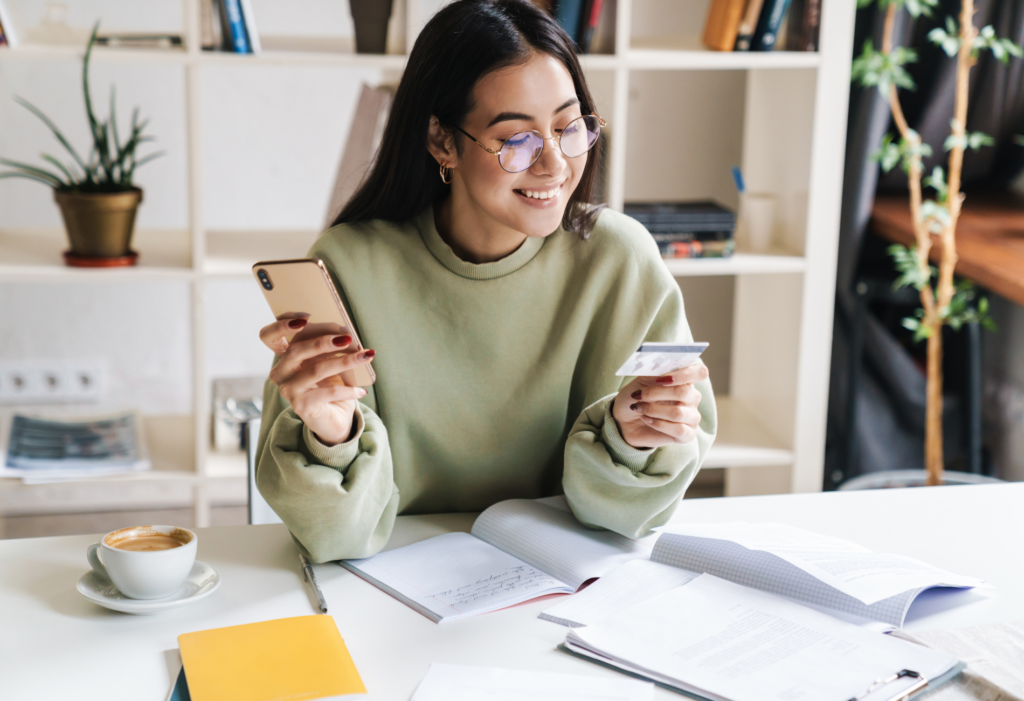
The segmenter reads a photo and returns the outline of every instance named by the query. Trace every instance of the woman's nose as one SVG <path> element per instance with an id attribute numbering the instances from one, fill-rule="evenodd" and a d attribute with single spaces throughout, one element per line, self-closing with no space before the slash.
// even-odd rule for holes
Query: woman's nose
<path id="1" fill-rule="evenodd" d="M 531 168 L 537 175 L 554 175 L 559 174 L 565 169 L 566 165 L 565 157 L 561 150 L 558 137 L 545 137 L 545 144 L 541 154 L 538 159 Z"/>

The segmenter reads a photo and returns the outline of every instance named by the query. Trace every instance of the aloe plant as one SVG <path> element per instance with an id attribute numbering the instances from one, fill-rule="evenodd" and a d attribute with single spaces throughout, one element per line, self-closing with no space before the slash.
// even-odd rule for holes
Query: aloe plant
<path id="1" fill-rule="evenodd" d="M 36 116 L 45 124 L 68 153 L 72 160 L 65 162 L 46 152 L 40 155 L 49 167 L 38 167 L 25 163 L 0 158 L 0 164 L 8 166 L 13 170 L 0 172 L 0 178 L 23 178 L 40 182 L 57 190 L 90 193 L 116 193 L 133 189 L 133 178 L 137 168 L 163 155 L 163 150 L 140 157 L 136 156 L 138 149 L 144 143 L 154 141 L 154 137 L 143 135 L 149 120 L 139 121 L 139 109 L 135 108 L 127 138 L 122 142 L 119 135 L 116 117 L 116 90 L 111 87 L 109 116 L 104 122 L 98 119 L 93 108 L 89 79 L 89 66 L 99 27 L 98 22 L 92 30 L 84 57 L 82 78 L 85 107 L 93 143 L 87 159 L 83 159 L 53 121 L 31 102 L 17 96 L 14 100 Z"/>

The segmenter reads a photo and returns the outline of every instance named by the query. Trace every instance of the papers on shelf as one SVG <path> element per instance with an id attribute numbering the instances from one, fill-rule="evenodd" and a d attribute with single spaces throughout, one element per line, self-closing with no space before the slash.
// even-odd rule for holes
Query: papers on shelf
<path id="1" fill-rule="evenodd" d="M 568 650 L 697 696 L 735 701 L 784 701 L 806 699 L 843 701 L 862 695 L 876 681 L 908 668 L 933 681 L 954 670 L 959 661 L 954 656 L 869 631 L 773 595 L 704 574 L 679 587 L 629 607 L 596 625 L 570 630 L 564 643 Z M 917 681 L 909 677 L 895 681 L 867 699 L 888 699 Z"/>
<path id="2" fill-rule="evenodd" d="M 737 544 L 747 549 L 767 552 L 802 570 L 835 589 L 869 605 L 911 590 L 937 586 L 956 587 L 971 587 L 986 586 L 981 580 L 948 572 L 910 557 L 893 554 L 875 553 L 853 542 L 814 533 L 782 524 L 737 522 L 718 524 L 679 524 L 659 529 L 662 533 L 727 541 Z"/>
<path id="3" fill-rule="evenodd" d="M 27 483 L 42 483 L 148 470 L 151 466 L 142 429 L 142 417 L 136 410 L 112 414 L 80 416 L 29 414 L 15 413 L 1 422 L 5 457 L 0 473 L 0 477 L 20 477 Z"/>
<path id="4" fill-rule="evenodd" d="M 652 697 L 653 684 L 624 678 L 593 677 L 567 674 L 441 664 L 433 663 L 410 701 L 518 701 L 525 698 L 534 701 L 647 701 Z"/>

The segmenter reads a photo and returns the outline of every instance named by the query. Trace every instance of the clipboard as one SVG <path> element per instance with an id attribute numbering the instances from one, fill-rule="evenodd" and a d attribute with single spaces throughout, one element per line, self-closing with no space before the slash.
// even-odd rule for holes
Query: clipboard
<path id="1" fill-rule="evenodd" d="M 944 674 L 929 681 L 913 670 L 900 670 L 889 677 L 876 681 L 860 695 L 844 701 L 863 701 L 873 695 L 872 701 L 911 701 L 927 691 L 933 690 L 958 676 L 966 667 L 966 663 L 960 661 Z M 712 701 L 705 697 L 685 691 L 679 688 L 644 676 L 572 650 L 561 643 L 555 648 L 562 652 L 640 680 L 654 683 L 658 687 L 701 701 Z M 874 697 L 875 693 L 884 687 L 901 679 L 918 679 L 908 688 L 903 688 L 892 697 Z"/>

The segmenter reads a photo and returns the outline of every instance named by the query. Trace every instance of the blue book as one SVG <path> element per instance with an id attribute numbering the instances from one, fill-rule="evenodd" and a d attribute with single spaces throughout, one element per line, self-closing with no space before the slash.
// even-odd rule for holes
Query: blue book
<path id="1" fill-rule="evenodd" d="M 758 22 L 751 40 L 750 51 L 770 51 L 774 50 L 779 39 L 779 30 L 789 8 L 791 0 L 765 0 Z"/>
<path id="2" fill-rule="evenodd" d="M 222 0 L 225 8 L 228 21 L 228 27 L 231 37 L 231 45 L 236 53 L 253 53 L 248 39 L 240 0 Z"/>
<path id="3" fill-rule="evenodd" d="M 192 701 L 187 683 L 184 667 L 182 667 L 179 673 L 168 697 L 167 701 Z"/>
<path id="4" fill-rule="evenodd" d="M 565 31 L 574 42 L 578 44 L 580 39 L 581 17 L 583 4 L 583 0 L 558 0 L 555 12 L 555 17 Z"/>

